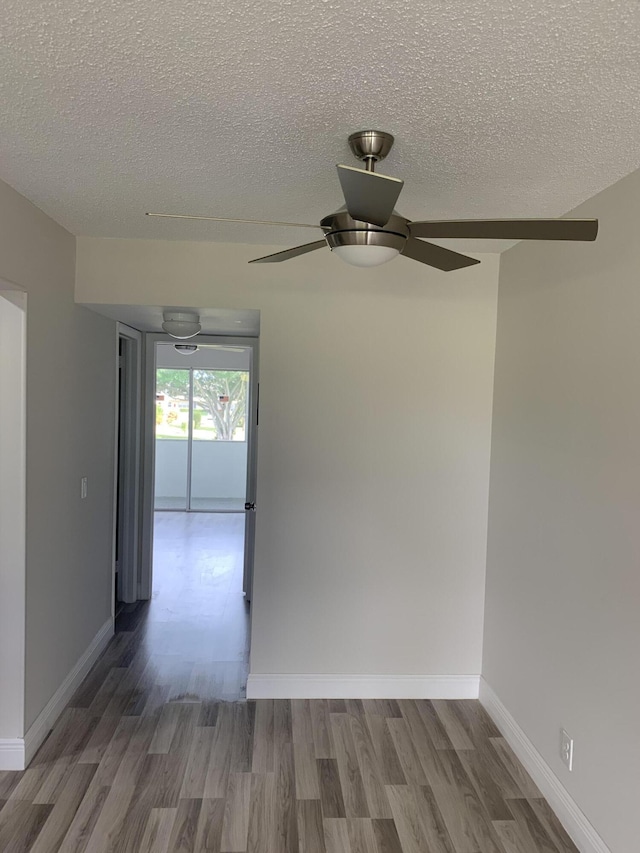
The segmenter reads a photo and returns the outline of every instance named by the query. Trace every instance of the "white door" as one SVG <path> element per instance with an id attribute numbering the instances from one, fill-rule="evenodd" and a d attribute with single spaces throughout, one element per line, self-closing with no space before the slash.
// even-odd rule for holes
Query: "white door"
<path id="1" fill-rule="evenodd" d="M 252 353 L 252 367 L 250 381 L 250 423 L 248 431 L 249 440 L 247 464 L 247 478 L 245 512 L 245 538 L 243 588 L 247 601 L 251 601 L 252 596 L 255 546 L 257 473 L 257 440 L 259 424 L 258 340 Z"/>

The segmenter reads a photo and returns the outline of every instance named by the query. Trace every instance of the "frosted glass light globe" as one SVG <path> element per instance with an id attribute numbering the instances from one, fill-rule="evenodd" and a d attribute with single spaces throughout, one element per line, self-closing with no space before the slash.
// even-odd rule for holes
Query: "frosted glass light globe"
<path id="1" fill-rule="evenodd" d="M 339 256 L 342 260 L 351 265 L 361 267 L 371 267 L 381 265 L 395 258 L 399 253 L 399 249 L 389 246 L 367 245 L 341 245 L 333 248 L 332 251 Z"/>
<path id="2" fill-rule="evenodd" d="M 186 339 L 196 336 L 201 330 L 201 326 L 198 315 L 194 314 L 179 312 L 165 312 L 163 318 L 162 329 L 171 336 L 178 339 Z"/>

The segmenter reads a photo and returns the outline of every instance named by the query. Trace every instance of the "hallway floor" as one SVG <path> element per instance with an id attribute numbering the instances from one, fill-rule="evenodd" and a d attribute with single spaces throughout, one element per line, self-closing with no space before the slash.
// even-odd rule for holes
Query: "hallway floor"
<path id="1" fill-rule="evenodd" d="M 69 704 L 26 772 L 0 772 L 0 849 L 5 853 L 281 853 L 573 853 L 576 849 L 478 701 L 346 700 L 244 700 L 248 617 L 242 593 L 242 516 L 157 514 L 154 597 L 151 602 L 123 608 L 115 637 Z"/>
<path id="2" fill-rule="evenodd" d="M 245 696 L 249 635 L 248 606 L 242 592 L 244 553 L 244 514 L 155 512 L 153 590 L 152 599 L 144 616 L 144 644 L 150 653 L 179 660 L 186 678 L 189 667 L 193 666 L 192 677 L 205 665 L 209 676 L 214 675 L 210 664 L 215 662 L 215 684 L 210 686 L 211 698 L 239 699 Z M 125 607 L 117 624 L 117 630 L 126 630 L 130 619 L 134 625 L 139 616 L 137 604 L 132 610 Z"/>

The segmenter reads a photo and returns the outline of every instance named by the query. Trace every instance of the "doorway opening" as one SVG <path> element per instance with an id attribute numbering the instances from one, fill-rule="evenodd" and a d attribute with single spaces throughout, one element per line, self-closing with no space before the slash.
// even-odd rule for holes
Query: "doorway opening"
<path id="1" fill-rule="evenodd" d="M 250 347 L 200 346 L 193 352 L 188 346 L 158 343 L 156 349 L 155 392 L 155 472 L 154 511 L 209 512 L 243 512 L 246 499 L 248 454 L 248 416 L 251 352 Z"/>
<path id="2" fill-rule="evenodd" d="M 147 622 L 155 637 L 163 637 L 167 652 L 177 644 L 183 653 L 198 657 L 204 653 L 215 662 L 216 679 L 223 679 L 216 689 L 217 696 L 236 696 L 244 690 L 248 660 L 255 518 L 257 410 L 258 394 L 258 339 L 202 336 L 182 344 L 162 335 L 148 335 L 147 360 L 148 391 L 151 404 L 147 409 L 153 428 L 145 433 L 151 441 L 153 484 L 150 492 L 153 527 Z"/>

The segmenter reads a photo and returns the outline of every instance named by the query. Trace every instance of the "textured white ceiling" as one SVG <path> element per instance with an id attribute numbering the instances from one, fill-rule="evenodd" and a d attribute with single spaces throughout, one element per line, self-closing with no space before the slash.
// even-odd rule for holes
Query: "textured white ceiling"
<path id="1" fill-rule="evenodd" d="M 314 231 L 209 223 L 154 221 L 143 216 L 145 209 L 314 223 L 341 203 L 335 163 L 353 163 L 345 140 L 351 131 L 375 126 L 396 134 L 396 146 L 381 170 L 406 179 L 398 209 L 409 218 L 559 215 L 640 165 L 640 4 L 634 0 L 393 0 L 380 4 L 348 0 L 3 0 L 0 36 L 0 176 L 75 233 L 85 235 L 219 240 L 293 245 L 314 239 Z M 496 245 L 466 243 L 466 248 L 489 251 Z"/>

